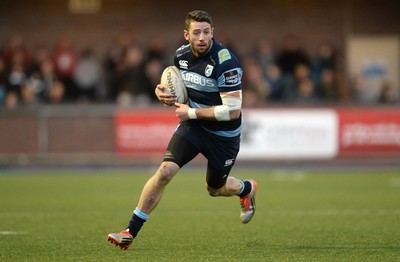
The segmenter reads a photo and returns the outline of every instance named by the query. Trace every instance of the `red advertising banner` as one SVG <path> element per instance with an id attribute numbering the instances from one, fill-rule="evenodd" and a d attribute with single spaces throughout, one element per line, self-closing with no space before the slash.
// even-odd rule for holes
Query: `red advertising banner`
<path id="1" fill-rule="evenodd" d="M 169 141 L 179 122 L 179 120 L 175 115 L 174 111 L 166 108 L 164 109 L 155 109 L 122 111 L 117 111 L 115 117 L 115 143 L 117 152 L 122 153 L 164 153 Z"/>
<path id="2" fill-rule="evenodd" d="M 400 109 L 388 108 L 338 108 L 336 109 L 289 110 L 275 109 L 245 110 L 244 126 L 241 149 L 239 157 L 245 159 L 264 159 L 289 158 L 293 159 L 316 158 L 332 158 L 354 154 L 374 154 L 391 153 L 400 154 Z M 164 154 L 169 141 L 180 120 L 175 115 L 174 110 L 170 108 L 162 108 L 160 109 L 120 110 L 115 113 L 115 141 L 117 153 Z M 252 126 L 251 133 L 246 127 Z"/>
<path id="3" fill-rule="evenodd" d="M 376 108 L 364 109 L 337 109 L 339 117 L 339 142 L 340 154 L 357 153 L 389 153 L 400 152 L 400 109 L 386 108 Z"/>

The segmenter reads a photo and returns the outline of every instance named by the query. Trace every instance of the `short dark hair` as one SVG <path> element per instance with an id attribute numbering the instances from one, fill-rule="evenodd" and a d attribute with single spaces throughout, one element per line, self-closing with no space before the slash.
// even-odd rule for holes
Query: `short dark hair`
<path id="1" fill-rule="evenodd" d="M 205 22 L 209 23 L 213 28 L 213 24 L 212 19 L 210 14 L 205 11 L 201 10 L 195 10 L 188 13 L 185 22 L 185 29 L 188 30 L 189 30 L 190 24 L 192 21 L 199 22 Z"/>

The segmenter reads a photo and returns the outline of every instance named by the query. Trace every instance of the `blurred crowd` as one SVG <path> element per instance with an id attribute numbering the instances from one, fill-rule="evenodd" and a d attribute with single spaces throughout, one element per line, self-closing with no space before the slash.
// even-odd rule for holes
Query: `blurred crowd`
<path id="1" fill-rule="evenodd" d="M 6 45 L 0 51 L 0 104 L 7 108 L 15 108 L 21 106 L 35 106 L 43 104 L 78 103 L 95 103 L 110 102 L 125 105 L 148 105 L 155 101 L 154 89 L 167 62 L 166 52 L 164 42 L 160 39 L 155 39 L 149 42 L 148 46 L 144 49 L 135 44 L 130 33 L 121 33 L 103 56 L 96 53 L 94 47 L 90 46 L 77 50 L 73 42 L 67 36 L 60 37 L 52 48 L 42 45 L 31 48 L 26 46 L 22 37 L 18 35 L 12 37 Z"/>
<path id="2" fill-rule="evenodd" d="M 157 38 L 150 39 L 145 46 L 138 45 L 130 32 L 121 32 L 104 54 L 97 54 L 93 45 L 77 50 L 73 42 L 67 36 L 60 37 L 53 47 L 42 45 L 33 47 L 25 45 L 23 37 L 18 35 L 13 36 L 0 46 L 0 108 L 10 108 L 36 106 L 44 104 L 77 103 L 115 103 L 122 106 L 147 106 L 157 102 L 154 93 L 154 88 L 159 82 L 163 69 L 171 63 L 174 49 L 170 50 L 163 39 Z M 338 82 L 338 58 L 334 47 L 328 43 L 321 43 L 316 51 L 317 55 L 312 57 L 304 51 L 299 37 L 295 35 L 287 35 L 279 46 L 269 39 L 264 38 L 255 41 L 254 46 L 247 54 L 239 54 L 229 38 L 216 38 L 238 56 L 244 69 L 243 84 L 243 103 L 245 107 L 260 106 L 271 104 L 286 104 L 293 103 L 303 105 L 334 104 L 342 102 L 343 98 Z M 385 84 L 375 103 L 394 103 L 393 87 Z M 355 102 L 362 102 L 363 94 L 363 82 L 359 78 L 350 89 L 350 93 Z"/>

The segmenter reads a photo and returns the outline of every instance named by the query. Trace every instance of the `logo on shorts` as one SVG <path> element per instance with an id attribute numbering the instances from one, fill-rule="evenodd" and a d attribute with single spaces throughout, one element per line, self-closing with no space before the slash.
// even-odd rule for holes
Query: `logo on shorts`
<path id="1" fill-rule="evenodd" d="M 165 157 L 169 158 L 173 158 L 173 155 L 168 149 L 165 154 Z"/>
<path id="2" fill-rule="evenodd" d="M 225 163 L 224 167 L 227 167 L 232 165 L 234 161 L 234 159 L 229 159 L 225 161 Z"/>

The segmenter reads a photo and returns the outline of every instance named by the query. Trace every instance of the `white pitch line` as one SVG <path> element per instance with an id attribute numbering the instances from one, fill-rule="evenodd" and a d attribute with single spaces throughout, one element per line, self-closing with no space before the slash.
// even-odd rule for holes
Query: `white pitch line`
<path id="1" fill-rule="evenodd" d="M 28 234 L 28 232 L 22 231 L 0 231 L 0 235 L 24 235 Z"/>

